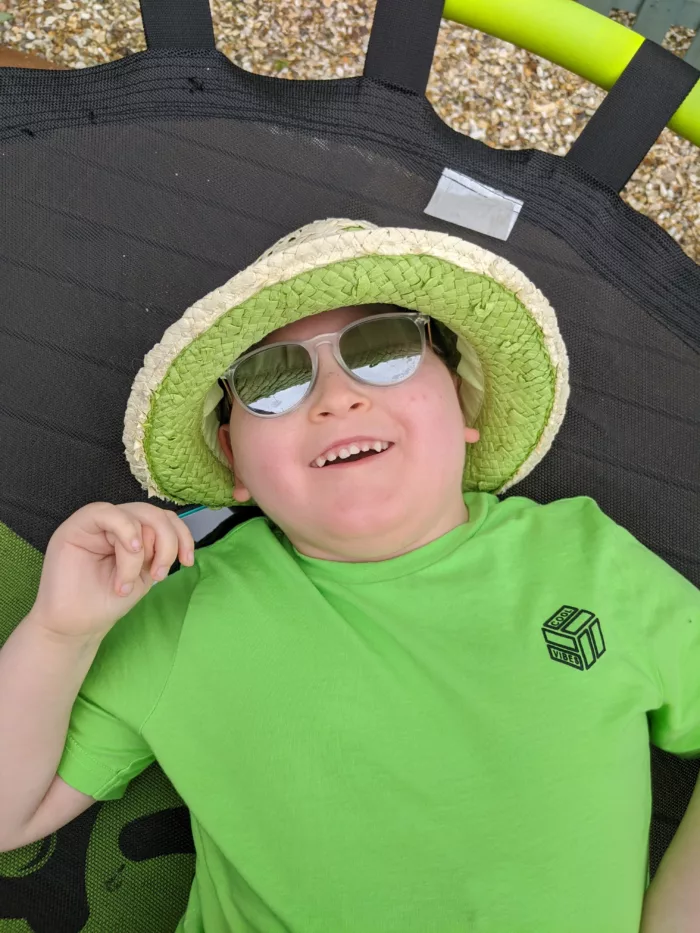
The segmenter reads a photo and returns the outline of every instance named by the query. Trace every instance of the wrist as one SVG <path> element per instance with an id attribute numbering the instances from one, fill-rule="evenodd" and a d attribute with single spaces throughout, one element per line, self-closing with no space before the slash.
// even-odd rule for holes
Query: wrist
<path id="1" fill-rule="evenodd" d="M 66 647 L 79 653 L 96 651 L 106 633 L 86 632 L 67 632 L 56 627 L 51 617 L 33 607 L 20 624 L 24 628 L 34 636 L 55 647 Z"/>

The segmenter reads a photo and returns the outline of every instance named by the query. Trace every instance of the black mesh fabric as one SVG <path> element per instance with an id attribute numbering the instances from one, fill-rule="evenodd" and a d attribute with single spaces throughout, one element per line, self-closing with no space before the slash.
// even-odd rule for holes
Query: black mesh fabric
<path id="1" fill-rule="evenodd" d="M 700 270 L 666 233 L 572 161 L 532 150 L 499 152 L 443 125 L 423 95 L 375 76 L 329 81 L 290 82 L 245 73 L 207 44 L 205 19 L 195 48 L 155 47 L 126 59 L 77 72 L 0 70 L 0 277 L 0 521 L 42 553 L 54 528 L 77 508 L 93 500 L 146 501 L 125 462 L 121 441 L 124 407 L 143 356 L 190 304 L 234 275 L 286 232 L 315 219 L 337 216 L 450 232 L 508 258 L 538 285 L 556 308 L 571 362 L 572 395 L 567 417 L 551 451 L 534 473 L 510 492 L 543 502 L 584 493 L 693 582 L 700 585 L 699 380 Z M 446 166 L 524 200 L 522 212 L 507 243 L 492 239 L 423 214 L 439 177 Z M 697 764 L 653 753 L 654 819 L 651 835 L 651 865 L 654 870 L 684 811 L 697 773 Z M 175 798 L 160 822 L 140 822 L 132 832 L 149 854 L 186 851 L 189 837 Z M 150 33 L 166 46 L 168 30 L 154 21 Z M 0 916 L 25 916 L 5 898 Z M 175 31 L 178 46 L 186 45 L 186 23 Z M 140 812 L 144 818 L 161 807 L 156 800 Z M 141 897 L 157 897 L 155 882 Z M 169 918 L 157 929 L 173 930 Z"/>
<path id="2" fill-rule="evenodd" d="M 498 151 L 454 132 L 439 121 L 426 99 L 365 79 L 293 83 L 246 74 L 216 52 L 175 52 L 158 50 L 80 72 L 0 74 L 3 216 L 0 245 L 3 263 L 1 371 L 3 439 L 12 456 L 3 458 L 0 488 L 4 522 L 42 551 L 55 525 L 86 500 L 104 497 L 127 499 L 140 494 L 124 462 L 121 439 L 123 413 L 132 380 L 144 354 L 188 305 L 247 265 L 280 235 L 319 216 L 350 216 L 385 223 L 448 231 L 506 256 L 533 278 L 557 308 L 565 338 L 573 350 L 598 319 L 593 357 L 613 356 L 616 362 L 592 382 L 589 358 L 573 357 L 574 377 L 585 380 L 591 404 L 605 404 L 607 381 L 616 395 L 635 397 L 637 412 L 664 401 L 675 442 L 651 447 L 646 461 L 638 445 L 652 441 L 628 431 L 629 417 L 609 425 L 597 407 L 595 417 L 620 453 L 621 469 L 656 475 L 658 483 L 696 494 L 692 431 L 697 415 L 698 268 L 662 230 L 566 160 L 534 151 Z M 525 206 L 507 244 L 428 217 L 423 211 L 446 164 L 523 199 Z M 582 471 L 575 487 L 602 494 Z M 570 425 L 584 396 L 574 393 Z M 686 510 L 673 510 L 691 535 Z M 676 431 L 675 422 L 689 422 L 690 431 Z M 654 379 L 647 378 L 652 355 Z"/>

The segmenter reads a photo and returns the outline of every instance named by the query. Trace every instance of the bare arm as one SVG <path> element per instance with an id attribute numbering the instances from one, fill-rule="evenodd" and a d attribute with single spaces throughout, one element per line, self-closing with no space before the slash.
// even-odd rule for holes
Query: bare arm
<path id="1" fill-rule="evenodd" d="M 9 851 L 20 848 L 50 835 L 76 818 L 96 802 L 94 798 L 82 793 L 65 783 L 59 776 L 55 775 L 49 789 L 34 815 L 17 839 L 4 849 L 0 845 L 0 851 Z"/>
<path id="2" fill-rule="evenodd" d="M 669 847 L 666 852 L 646 894 L 640 933 L 696 933 L 700 928 L 700 779 L 697 784 L 685 815 Z"/>
<path id="3" fill-rule="evenodd" d="M 73 705 L 105 635 L 148 591 L 154 579 L 162 579 L 178 554 L 182 563 L 193 564 L 194 541 L 185 524 L 172 513 L 145 503 L 92 503 L 76 511 L 54 533 L 48 545 L 34 607 L 7 640 L 0 653 L 0 851 L 12 850 L 49 834 L 83 812 L 94 800 L 70 787 L 55 774 L 63 752 Z"/>
<path id="4" fill-rule="evenodd" d="M 55 775 L 63 751 L 72 706 L 101 641 L 101 636 L 54 634 L 30 613 L 13 632 L 0 652 L 0 819 L 0 851 L 12 850 L 47 835 L 74 818 L 94 803 L 94 799 L 69 787 Z"/>

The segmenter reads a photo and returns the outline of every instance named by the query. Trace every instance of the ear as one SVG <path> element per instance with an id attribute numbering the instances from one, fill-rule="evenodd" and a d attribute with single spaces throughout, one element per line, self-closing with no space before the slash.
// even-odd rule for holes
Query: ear
<path id="1" fill-rule="evenodd" d="M 234 483 L 232 491 L 232 498 L 239 502 L 243 503 L 251 499 L 251 495 L 247 487 L 241 482 L 240 477 L 236 477 L 235 468 L 234 457 L 231 444 L 230 427 L 227 423 L 219 427 L 218 432 L 218 437 L 219 443 L 229 463 L 233 476 Z"/>
<path id="2" fill-rule="evenodd" d="M 230 437 L 230 426 L 227 424 L 222 424 L 218 430 L 218 439 L 220 446 L 226 457 L 232 470 L 233 470 L 233 456 Z"/>
<path id="3" fill-rule="evenodd" d="M 475 443 L 479 441 L 480 437 L 480 433 L 477 429 L 468 427 L 465 425 L 464 429 L 465 439 L 465 443 Z M 462 381 L 460 376 L 456 372 L 451 372 L 450 374 L 457 393 L 459 398 L 459 393 Z"/>

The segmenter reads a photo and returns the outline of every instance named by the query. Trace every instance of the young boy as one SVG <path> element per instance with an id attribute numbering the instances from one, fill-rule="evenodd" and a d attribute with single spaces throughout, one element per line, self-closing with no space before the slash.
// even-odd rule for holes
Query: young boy
<path id="1" fill-rule="evenodd" d="M 121 797 L 130 781 L 156 758 L 190 809 L 197 854 L 196 876 L 180 933 L 243 931 L 318 933 L 637 933 L 646 883 L 650 803 L 649 740 L 678 754 L 700 754 L 700 599 L 695 588 L 582 496 L 542 506 L 520 496 L 501 501 L 495 495 L 523 477 L 545 455 L 563 418 L 567 391 L 567 358 L 551 306 L 517 269 L 479 248 L 442 234 L 335 220 L 311 224 L 277 244 L 249 268 L 193 306 L 148 355 L 129 399 L 123 439 L 133 473 L 153 496 L 214 506 L 255 501 L 264 512 L 195 555 L 190 531 L 174 513 L 143 503 L 85 505 L 57 529 L 48 547 L 36 604 L 0 652 L 0 848 L 14 848 L 49 834 L 95 802 Z M 693 929 L 691 885 L 679 882 L 700 832 L 675 853 L 674 877 L 661 881 L 645 931 Z M 163 579 L 177 556 L 183 568 Z"/>

